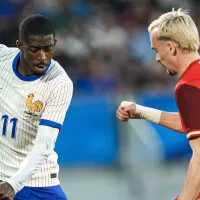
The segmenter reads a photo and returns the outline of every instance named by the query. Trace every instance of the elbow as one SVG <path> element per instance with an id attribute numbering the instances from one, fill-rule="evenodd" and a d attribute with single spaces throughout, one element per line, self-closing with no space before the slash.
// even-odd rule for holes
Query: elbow
<path id="1" fill-rule="evenodd" d="M 53 149 L 51 148 L 39 147 L 41 148 L 34 148 L 32 151 L 32 153 L 39 156 L 39 155 L 43 157 L 44 158 L 48 158 L 49 156 L 53 151 Z"/>
<path id="2" fill-rule="evenodd" d="M 184 133 L 183 129 L 181 128 L 183 127 L 177 126 L 173 127 L 172 130 L 173 130 L 180 133 Z"/>
<path id="3" fill-rule="evenodd" d="M 176 131 L 181 133 L 185 133 L 184 132 L 182 125 L 183 124 L 178 123 L 178 125 L 176 122 L 175 129 Z"/>
<path id="4" fill-rule="evenodd" d="M 177 132 L 184 133 L 183 129 L 182 128 L 182 127 L 178 129 Z"/>

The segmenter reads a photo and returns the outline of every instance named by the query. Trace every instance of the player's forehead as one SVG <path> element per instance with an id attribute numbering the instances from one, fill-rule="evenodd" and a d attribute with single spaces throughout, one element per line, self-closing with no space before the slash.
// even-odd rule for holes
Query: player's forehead
<path id="1" fill-rule="evenodd" d="M 27 39 L 26 45 L 31 46 L 49 46 L 54 44 L 55 39 L 53 35 L 54 34 L 49 34 L 51 35 L 32 35 L 28 36 L 28 41 Z"/>
<path id="2" fill-rule="evenodd" d="M 150 38 L 151 48 L 154 49 L 156 48 L 158 42 L 156 34 L 150 34 Z"/>
<path id="3" fill-rule="evenodd" d="M 150 36 L 151 48 L 157 50 L 161 48 L 165 48 L 166 46 L 166 41 L 162 40 L 158 40 L 158 39 L 156 34 L 151 34 Z"/>

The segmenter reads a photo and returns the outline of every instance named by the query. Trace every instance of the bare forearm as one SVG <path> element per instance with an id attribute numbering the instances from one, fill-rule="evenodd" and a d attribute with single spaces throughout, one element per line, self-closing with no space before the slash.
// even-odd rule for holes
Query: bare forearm
<path id="1" fill-rule="evenodd" d="M 140 119 L 144 119 L 150 121 L 151 121 L 165 127 L 178 132 L 183 132 L 180 117 L 178 112 L 167 112 L 152 108 L 144 107 L 145 106 L 136 105 L 136 115 L 137 113 Z"/>
<path id="2" fill-rule="evenodd" d="M 200 190 L 200 156 L 198 153 L 197 155 L 193 155 L 189 165 L 188 172 L 184 186 L 183 190 L 179 197 L 179 200 L 195 200 L 197 197 Z"/>
<path id="3" fill-rule="evenodd" d="M 179 113 L 171 112 L 167 112 L 152 108 L 140 105 L 133 103 L 134 102 L 123 101 L 117 112 L 117 116 L 120 120 L 125 121 L 127 121 L 126 111 L 129 115 L 129 118 L 134 119 L 142 119 L 147 120 L 152 122 L 163 126 L 175 131 L 179 132 L 183 132 L 180 118 Z"/>
<path id="4" fill-rule="evenodd" d="M 167 112 L 162 111 L 160 119 L 159 125 L 161 125 L 172 130 L 179 132 L 183 132 L 182 127 L 182 126 L 180 118 L 179 113 Z"/>

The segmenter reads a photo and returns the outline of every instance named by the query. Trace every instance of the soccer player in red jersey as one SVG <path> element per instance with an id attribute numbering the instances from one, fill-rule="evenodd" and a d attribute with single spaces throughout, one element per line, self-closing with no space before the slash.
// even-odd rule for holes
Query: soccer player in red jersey
<path id="1" fill-rule="evenodd" d="M 179 8 L 177 11 L 173 10 L 170 12 L 162 14 L 160 17 L 151 23 L 148 29 L 150 34 L 151 47 L 156 51 L 156 61 L 160 63 L 167 71 L 169 75 L 179 75 L 179 79 L 175 91 L 175 97 L 179 112 L 177 113 L 167 112 L 139 105 L 133 102 L 123 101 L 118 108 L 116 115 L 122 121 L 127 121 L 130 119 L 145 119 L 176 131 L 185 133 L 189 141 L 193 154 L 189 166 L 187 175 L 184 186 L 180 195 L 175 199 L 182 200 L 191 200 L 200 199 L 200 123 L 200 55 L 198 54 L 199 44 L 199 34 L 196 26 L 194 22 L 187 12 Z"/>

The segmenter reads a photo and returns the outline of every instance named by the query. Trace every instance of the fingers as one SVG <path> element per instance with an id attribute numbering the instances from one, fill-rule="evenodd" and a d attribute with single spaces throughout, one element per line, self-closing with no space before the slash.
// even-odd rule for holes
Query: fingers
<path id="1" fill-rule="evenodd" d="M 124 121 L 124 122 L 129 120 L 129 113 L 124 111 L 124 107 L 120 106 L 117 111 L 116 114 L 117 118 L 122 121 Z"/>
<path id="2" fill-rule="evenodd" d="M 128 117 L 129 114 L 128 113 L 125 109 L 124 107 L 120 106 L 118 110 L 119 113 L 123 115 Z"/>
<path id="3" fill-rule="evenodd" d="M 124 122 L 129 120 L 129 117 L 125 116 L 118 112 L 117 111 L 116 115 L 119 120 L 124 121 Z"/>
<path id="4" fill-rule="evenodd" d="M 0 200 L 13 200 L 13 199 L 15 195 L 15 193 L 13 189 L 8 183 L 4 182 L 0 183 Z"/>
<path id="5" fill-rule="evenodd" d="M 1 186 L 2 182 L 0 185 L 0 200 L 2 196 L 3 198 L 4 194 L 4 189 L 2 185 Z"/>
<path id="6" fill-rule="evenodd" d="M 0 197 L 0 200 L 13 200 L 13 197 L 9 197 L 4 195 Z"/>
<path id="7" fill-rule="evenodd" d="M 13 198 L 9 197 L 1 197 L 0 200 L 13 200 Z"/>

